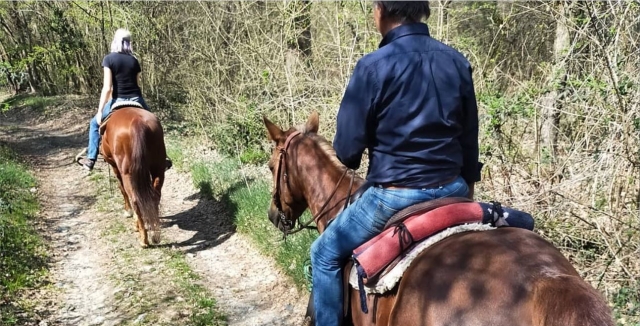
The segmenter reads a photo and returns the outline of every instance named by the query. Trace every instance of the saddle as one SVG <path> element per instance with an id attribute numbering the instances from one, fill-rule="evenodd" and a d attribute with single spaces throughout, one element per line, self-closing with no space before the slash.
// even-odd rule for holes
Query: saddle
<path id="1" fill-rule="evenodd" d="M 351 260 L 346 262 L 343 269 L 344 303 L 344 315 L 348 320 L 350 287 L 359 290 L 362 311 L 367 313 L 367 294 L 383 294 L 393 289 L 410 263 L 420 252 L 451 235 L 464 232 L 489 230 L 498 227 L 516 227 L 533 230 L 534 221 L 531 215 L 521 211 L 504 207 L 498 202 L 483 203 L 460 197 L 451 197 L 431 200 L 408 207 L 396 213 L 387 223 L 382 233 L 355 249 Z M 366 182 L 353 194 L 350 203 L 354 202 L 371 184 Z M 313 322 L 313 304 L 310 300 L 306 316 Z M 376 301 L 374 296 L 373 308 L 375 311 Z"/>
<path id="2" fill-rule="evenodd" d="M 106 130 L 106 123 L 114 112 L 124 107 L 134 107 L 142 109 L 144 109 L 144 107 L 139 103 L 135 101 L 119 101 L 112 104 L 110 113 L 103 119 L 99 129 L 99 132 L 101 136 L 103 135 L 105 130 Z"/>
<path id="3" fill-rule="evenodd" d="M 358 272 L 360 286 L 373 284 L 400 259 L 404 257 L 405 253 L 419 243 L 434 235 L 457 226 L 469 224 L 485 224 L 494 227 L 506 227 L 511 226 L 533 230 L 534 223 L 533 218 L 530 214 L 509 208 L 505 208 L 498 202 L 485 203 L 473 201 L 467 198 L 450 197 L 452 198 L 441 198 L 417 204 L 400 211 L 389 220 L 383 232 L 354 250 L 353 256 Z"/>

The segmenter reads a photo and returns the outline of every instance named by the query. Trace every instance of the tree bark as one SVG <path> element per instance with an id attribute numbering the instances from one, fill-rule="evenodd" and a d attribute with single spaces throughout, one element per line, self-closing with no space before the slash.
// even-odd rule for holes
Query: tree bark
<path id="1" fill-rule="evenodd" d="M 552 161 L 554 161 L 557 154 L 557 142 L 560 119 L 561 99 L 563 94 L 567 76 L 566 73 L 566 63 L 567 51 L 570 46 L 570 36 L 567 24 L 568 16 L 570 12 L 566 3 L 560 1 L 555 3 L 555 8 L 557 13 L 556 22 L 556 30 L 553 48 L 553 64 L 551 74 L 547 83 L 549 91 L 540 98 L 541 110 L 540 141 L 542 149 L 547 151 Z"/>
<path id="2" fill-rule="evenodd" d="M 294 15 L 293 19 L 296 36 L 295 42 L 290 40 L 289 47 L 292 49 L 296 49 L 306 57 L 310 57 L 312 53 L 311 17 L 311 2 L 307 0 L 301 0 L 295 2 L 293 6 Z"/>

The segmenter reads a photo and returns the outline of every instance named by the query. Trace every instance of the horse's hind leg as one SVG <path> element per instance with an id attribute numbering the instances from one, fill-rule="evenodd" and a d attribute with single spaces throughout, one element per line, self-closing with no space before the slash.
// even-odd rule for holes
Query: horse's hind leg
<path id="1" fill-rule="evenodd" d="M 160 200 L 161 196 L 161 192 L 163 185 L 165 177 L 164 175 L 164 171 L 162 171 L 162 172 L 158 174 L 152 175 L 153 186 L 156 191 L 157 191 L 158 195 L 158 201 Z"/>
<path id="2" fill-rule="evenodd" d="M 147 231 L 143 220 L 142 215 L 138 206 L 135 198 L 132 198 L 132 206 L 134 214 L 134 221 L 136 228 L 139 233 L 139 242 L 142 247 L 147 247 L 149 244 L 147 236 Z M 133 193 L 132 189 L 131 179 L 130 175 L 125 174 L 121 177 L 123 177 L 123 183 L 125 190 L 129 190 L 130 193 Z"/>
<path id="3" fill-rule="evenodd" d="M 147 247 L 149 244 L 146 228 L 140 212 L 136 205 L 134 203 L 134 216 L 137 230 L 139 233 L 139 242 L 142 247 Z"/>
<path id="4" fill-rule="evenodd" d="M 137 230 L 139 233 L 139 242 L 142 247 L 146 247 L 150 244 L 149 243 L 147 235 L 147 231 L 141 216 L 139 213 L 134 213 L 134 216 L 136 220 Z"/>
<path id="5" fill-rule="evenodd" d="M 132 217 L 133 213 L 130 202 L 129 197 L 126 192 L 123 183 L 122 176 L 118 169 L 114 166 L 113 169 L 115 175 L 119 182 L 118 185 L 123 197 L 124 201 L 124 214 L 122 214 L 126 217 Z"/>
<path id="6" fill-rule="evenodd" d="M 164 167 L 162 167 L 153 172 L 152 173 L 152 183 L 153 187 L 158 194 L 157 199 L 156 205 L 160 205 L 161 193 L 165 177 L 164 174 Z M 160 243 L 160 238 L 161 234 L 159 229 L 154 231 L 152 237 L 152 243 L 156 244 Z"/>

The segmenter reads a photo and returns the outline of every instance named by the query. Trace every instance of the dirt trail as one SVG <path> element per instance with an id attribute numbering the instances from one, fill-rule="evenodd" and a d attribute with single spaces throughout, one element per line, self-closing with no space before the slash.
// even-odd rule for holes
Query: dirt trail
<path id="1" fill-rule="evenodd" d="M 103 236 L 105 225 L 112 219 L 124 219 L 121 215 L 101 213 L 96 206 L 95 185 L 89 174 L 70 162 L 86 143 L 86 123 L 77 117 L 90 117 L 91 111 L 64 107 L 48 119 L 32 119 L 28 110 L 11 111 L 11 115 L 0 116 L 0 141 L 6 142 L 32 163 L 39 181 L 38 195 L 42 202 L 43 232 L 52 250 L 51 278 L 58 290 L 49 292 L 35 310 L 42 318 L 40 325 L 117 325 L 132 323 L 131 317 L 118 309 L 116 294 L 121 291 L 109 276 L 118 254 Z M 279 272 L 274 263 L 260 254 L 244 236 L 235 233 L 231 217 L 226 216 L 223 205 L 213 200 L 203 199 L 193 187 L 189 177 L 170 169 L 167 174 L 161 203 L 164 218 L 163 243 L 183 252 L 192 268 L 201 275 L 201 282 L 212 294 L 231 325 L 300 325 L 308 297 L 299 293 L 283 273 Z M 99 163 L 93 173 L 107 173 L 107 164 Z M 131 246 L 136 244 L 133 233 L 127 232 L 119 236 L 131 237 Z M 142 266 L 130 266 L 134 270 L 148 268 Z M 163 259 L 158 259 L 157 264 L 164 264 Z"/>
<path id="2" fill-rule="evenodd" d="M 300 325 L 304 313 L 307 298 L 300 295 L 292 283 L 287 282 L 287 277 L 279 271 L 273 262 L 259 254 L 242 235 L 233 232 L 231 221 L 224 214 L 222 205 L 212 200 L 200 199 L 197 191 L 191 185 L 190 178 L 171 171 L 167 177 L 173 189 L 163 194 L 163 209 L 166 222 L 164 233 L 175 241 L 175 245 L 181 247 L 187 254 L 187 260 L 199 274 L 204 276 L 204 281 L 227 315 L 231 325 Z"/>

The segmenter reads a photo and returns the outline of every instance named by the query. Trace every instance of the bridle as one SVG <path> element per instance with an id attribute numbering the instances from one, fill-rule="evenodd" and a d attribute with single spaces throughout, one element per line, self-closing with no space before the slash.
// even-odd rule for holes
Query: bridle
<path id="1" fill-rule="evenodd" d="M 285 239 L 289 235 L 299 232 L 305 229 L 318 229 L 310 224 L 317 223 L 320 218 L 326 213 L 325 210 L 338 189 L 345 176 L 351 171 L 351 178 L 348 193 L 345 199 L 345 204 L 343 209 L 349 205 L 349 197 L 350 199 L 355 176 L 355 171 L 351 169 L 345 169 L 332 192 L 317 214 L 305 222 L 301 222 L 301 215 L 294 221 L 288 220 L 285 215 L 282 207 L 280 195 L 282 189 L 281 180 L 284 179 L 284 183 L 288 186 L 289 184 L 286 160 L 287 152 L 294 138 L 303 134 L 299 131 L 295 131 L 289 135 L 285 141 L 284 146 L 278 148 L 279 156 L 276 168 L 276 172 L 274 190 L 272 197 L 274 203 L 278 211 L 279 222 L 283 225 L 283 235 Z M 292 230 L 295 227 L 296 221 L 298 225 L 298 229 Z"/>

